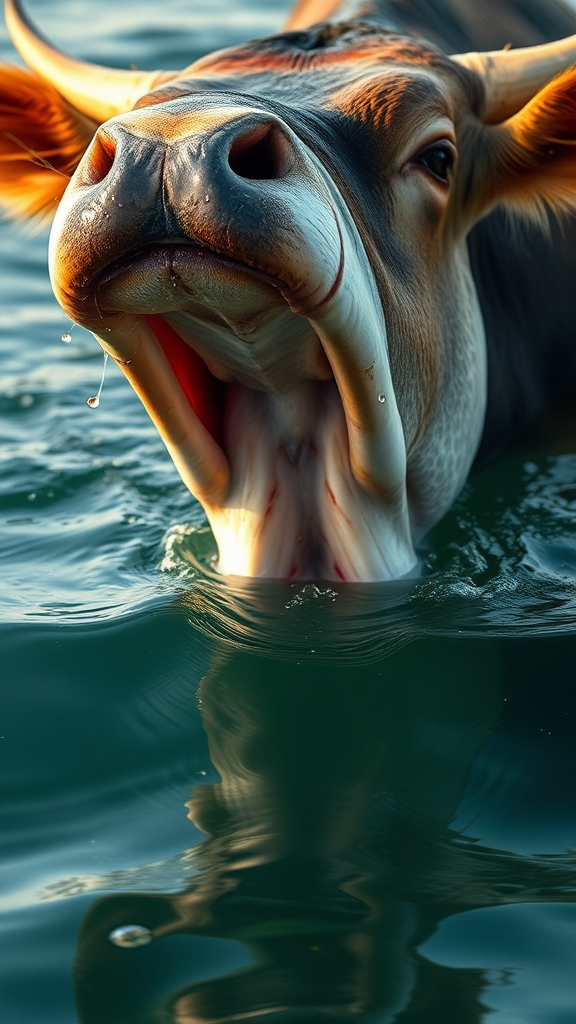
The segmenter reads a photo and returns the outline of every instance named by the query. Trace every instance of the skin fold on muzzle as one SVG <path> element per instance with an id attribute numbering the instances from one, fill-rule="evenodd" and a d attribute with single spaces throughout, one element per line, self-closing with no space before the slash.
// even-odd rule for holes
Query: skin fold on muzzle
<path id="1" fill-rule="evenodd" d="M 74 321 L 91 330 L 132 383 L 156 424 L 186 484 L 204 506 L 219 546 L 221 572 L 294 578 L 391 579 L 409 572 L 415 563 L 406 498 L 406 460 L 403 433 L 391 381 L 384 317 L 367 255 L 346 205 L 320 162 L 281 119 L 262 110 L 204 97 L 196 101 L 179 99 L 113 118 L 98 131 L 62 200 L 52 229 L 50 263 L 55 295 Z"/>

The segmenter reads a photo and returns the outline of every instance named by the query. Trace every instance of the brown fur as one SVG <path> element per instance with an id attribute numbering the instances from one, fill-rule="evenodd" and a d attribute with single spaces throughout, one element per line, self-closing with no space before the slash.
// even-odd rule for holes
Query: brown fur
<path id="1" fill-rule="evenodd" d="M 43 222 L 51 219 L 69 181 L 96 129 L 97 125 L 77 112 L 64 101 L 50 84 L 31 72 L 7 65 L 0 65 L 0 201 L 10 214 L 22 217 L 34 217 Z"/>
<path id="2" fill-rule="evenodd" d="M 377 131 L 382 148 L 386 148 L 386 159 L 401 145 L 405 145 L 406 139 L 432 114 L 450 116 L 452 112 L 446 98 L 431 78 L 407 74 L 401 70 L 384 75 L 375 76 L 372 81 L 362 82 L 360 87 L 352 89 L 346 88 L 341 92 L 337 92 L 331 105 L 347 118 L 370 126 Z"/>
<path id="3" fill-rule="evenodd" d="M 346 45 L 336 46 L 323 45 L 309 50 L 286 46 L 284 41 L 266 40 L 262 43 L 249 43 L 244 46 L 210 55 L 197 61 L 190 70 L 196 74 L 208 69 L 211 74 L 222 74 L 247 75 L 267 73 L 271 74 L 317 72 L 335 65 L 341 74 L 345 75 L 347 70 L 356 74 L 361 66 L 379 68 L 384 60 L 388 63 L 417 62 L 423 66 L 440 59 L 438 54 L 426 50 L 418 43 L 405 38 L 385 35 L 374 30 L 363 31 L 357 27 L 347 35 Z"/>

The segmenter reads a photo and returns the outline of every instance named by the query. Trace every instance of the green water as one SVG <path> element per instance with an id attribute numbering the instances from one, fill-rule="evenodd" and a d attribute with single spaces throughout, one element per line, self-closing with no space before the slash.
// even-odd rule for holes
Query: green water
<path id="1" fill-rule="evenodd" d="M 574 927 L 576 600 L 576 431 L 569 413 L 548 421 L 472 478 L 459 501 L 422 548 L 420 577 L 379 587 L 221 581 L 210 568 L 213 549 L 202 512 L 185 491 L 136 398 L 112 366 L 97 412 L 84 403 L 98 388 L 102 357 L 93 338 L 76 327 L 67 347 L 58 339 L 70 327 L 52 298 L 46 274 L 46 235 L 32 236 L 0 226 L 3 471 L 0 482 L 2 541 L 2 976 L 0 1014 L 3 1024 L 154 1024 L 239 1020 L 395 1022 L 402 1024 L 574 1024 Z M 29 7 L 52 38 L 88 59 L 175 68 L 206 50 L 276 28 L 284 4 L 176 3 L 31 2 Z M 123 924 L 149 928 L 153 941 L 137 948 L 117 947 L 108 936 Z M 0 56 L 10 56 L 4 34 Z"/>

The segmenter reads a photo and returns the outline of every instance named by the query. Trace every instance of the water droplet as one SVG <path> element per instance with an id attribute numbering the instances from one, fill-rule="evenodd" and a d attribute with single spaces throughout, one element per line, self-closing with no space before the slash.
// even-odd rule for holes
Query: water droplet
<path id="1" fill-rule="evenodd" d="M 147 927 L 139 925 L 125 925 L 113 929 L 109 934 L 108 938 L 110 942 L 119 947 L 124 948 L 135 948 L 149 944 L 153 941 L 154 937 L 152 933 Z"/>
<path id="2" fill-rule="evenodd" d="M 68 344 L 71 343 L 72 339 L 71 334 L 67 332 L 63 334 L 62 333 L 61 340 L 64 344 Z"/>
<path id="3" fill-rule="evenodd" d="M 386 402 L 386 396 L 382 393 L 378 395 L 378 401 L 382 404 Z"/>
<path id="4" fill-rule="evenodd" d="M 105 376 L 106 368 L 108 357 L 108 353 L 104 351 L 104 359 L 102 375 L 100 385 L 97 394 L 88 398 L 87 401 L 87 405 L 91 408 L 97 408 L 100 403 L 100 398 L 102 391 Z"/>

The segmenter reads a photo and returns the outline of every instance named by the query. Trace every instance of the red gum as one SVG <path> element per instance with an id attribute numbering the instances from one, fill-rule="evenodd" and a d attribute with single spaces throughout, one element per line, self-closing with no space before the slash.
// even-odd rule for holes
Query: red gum
<path id="1" fill-rule="evenodd" d="M 160 315 L 150 314 L 146 318 L 164 352 L 176 377 L 196 416 L 217 442 L 221 444 L 223 397 L 223 387 L 210 373 L 202 359 L 174 330 Z"/>

